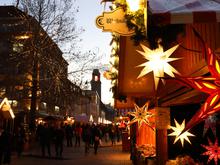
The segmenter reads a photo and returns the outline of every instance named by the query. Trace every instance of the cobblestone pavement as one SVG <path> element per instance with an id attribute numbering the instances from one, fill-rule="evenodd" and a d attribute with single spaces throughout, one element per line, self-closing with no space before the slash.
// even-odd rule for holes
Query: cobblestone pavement
<path id="1" fill-rule="evenodd" d="M 63 158 L 61 159 L 57 159 L 54 157 L 55 153 L 54 146 L 51 146 L 52 155 L 51 158 L 47 157 L 42 159 L 41 154 L 40 147 L 37 145 L 31 149 L 23 153 L 23 156 L 19 158 L 13 152 L 12 156 L 12 160 L 10 165 L 72 165 L 70 164 L 77 165 L 90 165 L 88 164 L 95 165 L 132 165 L 132 163 L 130 160 L 130 156 L 129 152 L 122 152 L 122 146 L 119 144 L 112 146 L 111 145 L 106 143 L 107 144 L 103 144 L 103 146 L 98 149 L 98 153 L 95 156 L 93 148 L 90 148 L 90 150 L 88 154 L 84 154 L 84 144 L 80 147 L 68 147 L 64 146 Z"/>

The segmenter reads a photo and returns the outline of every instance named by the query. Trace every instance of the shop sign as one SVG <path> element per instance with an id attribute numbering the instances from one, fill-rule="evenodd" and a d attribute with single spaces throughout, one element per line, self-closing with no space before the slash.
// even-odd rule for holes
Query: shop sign
<path id="1" fill-rule="evenodd" d="M 102 15 L 97 17 L 96 19 L 96 23 L 97 27 L 102 29 L 105 32 L 113 32 L 118 34 L 122 36 L 130 36 L 134 34 L 134 30 L 130 30 L 127 26 L 125 17 L 125 13 L 123 9 L 121 8 L 119 8 L 115 10 L 110 12 L 103 12 L 103 14 Z"/>

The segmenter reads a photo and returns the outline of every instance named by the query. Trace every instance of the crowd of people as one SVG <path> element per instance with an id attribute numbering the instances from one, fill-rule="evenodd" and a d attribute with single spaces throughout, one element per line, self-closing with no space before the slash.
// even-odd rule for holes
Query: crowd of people
<path id="1" fill-rule="evenodd" d="M 51 124 L 46 123 L 44 124 L 39 124 L 36 131 L 36 137 L 37 139 L 40 143 L 42 154 L 43 157 L 45 157 L 45 150 L 47 150 L 47 153 L 50 158 L 51 154 L 51 144 L 55 144 L 56 157 L 62 157 L 64 141 L 66 141 L 66 146 L 69 147 L 80 147 L 82 142 L 83 141 L 85 145 L 85 153 L 88 153 L 90 148 L 93 146 L 94 150 L 94 153 L 97 154 L 98 147 L 103 139 L 107 143 L 110 139 L 113 146 L 116 142 L 116 140 L 119 141 L 121 136 L 121 132 L 119 128 L 117 126 L 111 125 L 106 126 L 104 125 L 86 124 L 76 123 L 72 125 L 68 124 L 55 124 L 57 125 Z"/>
<path id="2" fill-rule="evenodd" d="M 1 125 L 0 128 L 0 165 L 3 163 L 4 164 L 10 164 L 11 160 L 11 153 L 13 149 L 17 152 L 17 156 L 20 157 L 23 151 L 24 144 L 26 140 L 26 137 L 24 128 L 20 126 L 15 129 L 13 133 L 12 133 L 6 129 L 4 129 Z"/>
<path id="3" fill-rule="evenodd" d="M 82 123 L 66 124 L 58 122 L 45 122 L 47 123 L 42 123 L 37 126 L 35 134 L 35 140 L 29 141 L 26 135 L 24 127 L 22 125 L 17 127 L 12 133 L 0 127 L 0 164 L 10 164 L 11 158 L 11 152 L 16 151 L 18 158 L 23 154 L 24 148 L 25 143 L 36 143 L 40 145 L 41 151 L 41 156 L 50 158 L 56 156 L 54 157 L 58 159 L 62 159 L 64 146 L 69 147 L 80 147 L 84 142 L 85 150 L 85 154 L 89 153 L 89 149 L 93 148 L 95 154 L 97 154 L 99 146 L 103 142 L 108 142 L 112 145 L 116 144 L 116 141 L 119 141 L 121 137 L 121 130 L 115 125 L 99 125 L 86 123 L 82 124 Z M 55 151 L 55 153 L 52 152 Z"/>

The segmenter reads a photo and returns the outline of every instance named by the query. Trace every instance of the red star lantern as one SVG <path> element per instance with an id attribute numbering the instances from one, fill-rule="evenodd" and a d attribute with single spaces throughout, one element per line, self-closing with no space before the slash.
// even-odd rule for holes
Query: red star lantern
<path id="1" fill-rule="evenodd" d="M 201 107 L 187 124 L 185 128 L 182 132 L 184 132 L 190 129 L 211 115 L 219 111 L 220 109 L 220 61 L 214 53 L 213 55 L 213 53 L 210 48 L 209 48 L 205 45 L 204 53 L 206 58 L 207 58 L 207 62 L 209 71 L 212 75 L 209 77 L 182 77 L 176 78 L 179 80 L 192 87 L 193 88 L 205 93 L 209 94 L 209 96 L 202 107 Z"/>
<path id="2" fill-rule="evenodd" d="M 204 147 L 207 151 L 202 154 L 203 155 L 208 155 L 209 157 L 208 162 L 206 163 L 209 163 L 213 158 L 215 162 L 215 165 L 219 164 L 218 163 L 218 159 L 220 159 L 220 147 L 218 145 L 218 139 L 216 139 L 215 144 L 212 143 L 210 139 L 208 139 L 209 146 L 203 145 L 200 146 Z"/>

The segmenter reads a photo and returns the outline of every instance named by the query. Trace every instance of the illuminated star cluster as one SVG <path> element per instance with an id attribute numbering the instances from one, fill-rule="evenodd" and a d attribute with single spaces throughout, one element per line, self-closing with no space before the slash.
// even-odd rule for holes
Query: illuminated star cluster
<path id="1" fill-rule="evenodd" d="M 187 131 L 186 130 L 183 134 L 182 132 L 185 127 L 185 120 L 183 121 L 181 125 L 174 119 L 175 125 L 176 125 L 175 127 L 171 126 L 169 127 L 174 131 L 167 136 L 176 136 L 174 141 L 174 145 L 179 139 L 181 142 L 182 146 L 184 146 L 184 140 L 188 141 L 191 145 L 191 143 L 188 137 L 189 136 L 196 136 L 192 134 Z"/>
<path id="2" fill-rule="evenodd" d="M 130 125 L 134 123 L 138 122 L 138 127 L 140 128 L 142 124 L 142 123 L 146 123 L 148 126 L 154 130 L 154 129 L 151 125 L 150 120 L 149 122 L 149 118 L 153 117 L 153 114 L 152 113 L 148 111 L 149 102 L 148 102 L 142 107 L 137 106 L 139 105 L 134 104 L 135 110 L 135 112 L 130 112 L 129 114 L 134 117 L 130 122 Z"/>
<path id="3" fill-rule="evenodd" d="M 209 145 L 208 146 L 204 145 L 200 145 L 203 147 L 207 150 L 207 151 L 202 154 L 202 155 L 206 155 L 209 156 L 208 162 L 206 163 L 209 163 L 213 158 L 215 162 L 215 165 L 219 164 L 218 163 L 218 159 L 220 159 L 220 147 L 218 145 L 218 140 L 217 138 L 214 144 L 213 144 L 209 138 L 208 141 Z"/>
<path id="4" fill-rule="evenodd" d="M 138 78 L 142 77 L 152 71 L 153 71 L 154 76 L 155 88 L 156 90 L 159 82 L 159 78 L 162 77 L 164 77 L 164 73 L 165 73 L 172 77 L 175 77 L 174 73 L 179 74 L 180 74 L 176 69 L 169 64 L 169 62 L 181 59 L 179 58 L 169 58 L 173 52 L 177 49 L 179 45 L 177 45 L 171 48 L 164 52 L 163 49 L 163 48 L 160 44 L 158 48 L 157 49 L 153 50 L 152 50 L 145 46 L 141 44 L 141 46 L 144 51 L 144 52 L 137 50 L 137 52 L 143 55 L 143 57 L 148 61 L 144 63 L 137 66 L 138 67 L 144 67 L 138 76 Z M 165 83 L 163 79 L 162 81 L 164 83 Z"/>

